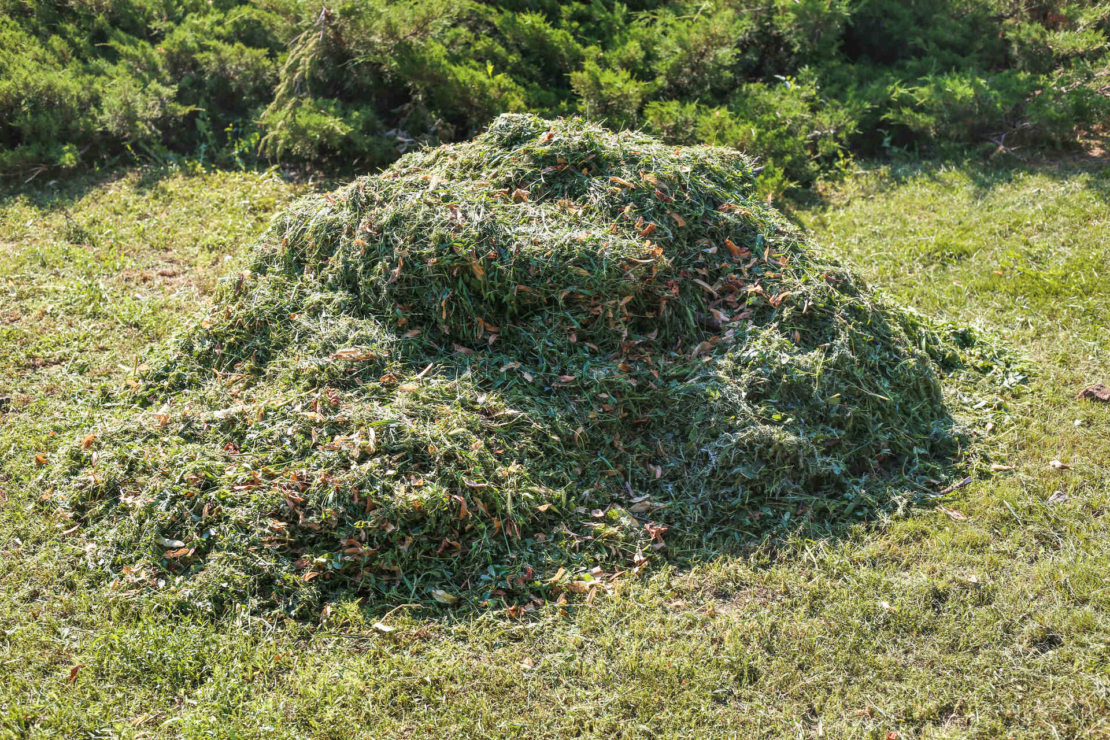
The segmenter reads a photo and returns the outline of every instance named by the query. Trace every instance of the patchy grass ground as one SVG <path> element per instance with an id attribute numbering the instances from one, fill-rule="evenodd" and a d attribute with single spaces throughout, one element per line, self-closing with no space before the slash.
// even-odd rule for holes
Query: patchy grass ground
<path id="1" fill-rule="evenodd" d="M 927 509 L 834 539 L 782 543 L 685 571 L 656 569 L 643 579 L 618 579 L 613 594 L 567 607 L 549 606 L 520 621 L 501 613 L 402 608 L 390 614 L 336 608 L 318 624 L 271 623 L 244 615 L 214 623 L 176 616 L 146 592 L 91 590 L 79 566 L 85 543 L 64 517 L 43 515 L 40 455 L 48 455 L 112 410 L 109 389 L 124 383 L 142 351 L 185 321 L 221 272 L 224 256 L 237 253 L 295 191 L 279 180 L 251 175 L 133 174 L 66 185 L 53 197 L 38 191 L 0 199 L 0 437 L 0 738 L 47 737 L 255 738 L 518 737 L 903 737 L 1110 737 L 1110 528 L 1110 408 L 1074 400 L 1085 383 L 1110 380 L 1110 183 L 1106 171 L 1046 164 L 1006 169 L 924 166 L 871 173 L 829 194 L 826 206 L 794 213 L 873 281 L 923 311 L 978 324 L 1027 353 L 1037 371 L 1016 400 L 996 403 L 979 431 L 994 460 L 1012 469 L 981 477 Z"/>

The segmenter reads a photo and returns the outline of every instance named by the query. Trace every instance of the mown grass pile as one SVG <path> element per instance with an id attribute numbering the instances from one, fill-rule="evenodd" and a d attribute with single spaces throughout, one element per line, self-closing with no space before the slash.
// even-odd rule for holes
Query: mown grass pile
<path id="1" fill-rule="evenodd" d="M 301 201 L 278 218 L 251 254 L 245 270 L 225 280 L 209 312 L 135 373 L 129 393 L 141 410 L 75 444 L 54 471 L 59 493 L 92 538 L 88 562 L 118 582 L 154 583 L 199 608 L 221 611 L 231 603 L 306 615 L 330 599 L 498 599 L 520 608 L 564 590 L 585 591 L 602 570 L 638 569 L 654 557 L 688 558 L 755 539 L 801 521 L 818 528 L 859 520 L 888 505 L 895 492 L 912 492 L 961 454 L 963 443 L 940 382 L 951 371 L 997 371 L 970 332 L 940 328 L 876 298 L 848 270 L 816 253 L 782 216 L 753 198 L 751 162 L 732 150 L 673 147 L 634 133 L 615 134 L 588 123 L 511 114 L 470 143 L 411 153 L 383 173 Z"/>

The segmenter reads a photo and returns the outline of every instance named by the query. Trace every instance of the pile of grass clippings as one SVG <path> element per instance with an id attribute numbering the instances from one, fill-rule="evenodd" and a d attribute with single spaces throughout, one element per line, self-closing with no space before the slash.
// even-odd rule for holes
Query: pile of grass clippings
<path id="1" fill-rule="evenodd" d="M 54 473 L 60 494 L 91 539 L 89 562 L 120 582 L 153 582 L 197 608 L 219 612 L 231 605 L 308 615 L 328 600 L 497 600 L 522 608 L 565 590 L 587 591 L 598 570 L 640 569 L 654 557 L 685 560 L 801 525 L 821 530 L 872 516 L 959 457 L 964 443 L 942 391 L 941 377 L 965 369 L 993 371 L 971 332 L 940 328 L 876 298 L 850 271 L 817 253 L 779 213 L 754 199 L 751 162 L 733 150 L 670 147 L 644 135 L 614 132 L 583 122 L 506 114 L 473 142 L 411 153 L 385 171 L 328 194 L 305 198 L 278 218 L 253 251 L 245 270 L 225 280 L 212 307 L 131 381 L 139 411 L 73 445 Z"/>

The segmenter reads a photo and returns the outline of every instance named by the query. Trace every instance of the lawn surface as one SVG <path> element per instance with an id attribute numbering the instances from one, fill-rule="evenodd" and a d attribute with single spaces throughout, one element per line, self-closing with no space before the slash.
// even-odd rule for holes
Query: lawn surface
<path id="1" fill-rule="evenodd" d="M 121 172 L 0 196 L 0 737 L 34 738 L 757 737 L 1110 737 L 1110 442 L 1110 407 L 1075 399 L 1085 384 L 1110 381 L 1110 173 L 1091 163 L 1043 162 L 1006 167 L 919 165 L 871 171 L 827 192 L 823 205 L 793 211 L 832 251 L 851 262 L 873 283 L 921 311 L 982 326 L 1028 357 L 1032 376 L 1010 396 L 987 405 L 978 421 L 979 446 L 1002 471 L 978 473 L 971 484 L 902 516 L 827 540 L 778 543 L 688 569 L 659 569 L 616 581 L 614 593 L 513 619 L 502 613 L 411 606 L 390 613 L 337 604 L 318 624 L 275 624 L 245 615 L 214 623 L 179 616 L 128 583 L 96 590 L 83 570 L 83 533 L 51 506 L 37 461 L 118 409 L 119 391 L 147 348 L 180 327 L 274 213 L 299 190 L 272 175 Z"/>

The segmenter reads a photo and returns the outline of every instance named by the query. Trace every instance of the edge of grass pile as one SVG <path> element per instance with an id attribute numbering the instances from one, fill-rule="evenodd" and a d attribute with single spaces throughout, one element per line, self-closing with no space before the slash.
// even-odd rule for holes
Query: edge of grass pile
<path id="1" fill-rule="evenodd" d="M 506 114 L 473 142 L 410 153 L 382 173 L 301 201 L 278 217 L 254 249 L 245 270 L 224 280 L 212 307 L 132 380 L 136 410 L 72 446 L 53 474 L 63 499 L 94 541 L 88 563 L 118 583 L 153 583 L 194 608 L 219 612 L 234 604 L 305 617 L 330 600 L 498 600 L 522 609 L 564 591 L 588 591 L 600 569 L 639 569 L 658 556 L 686 561 L 801 526 L 819 533 L 871 517 L 929 485 L 967 450 L 941 381 L 956 372 L 1001 379 L 1001 359 L 969 330 L 942 326 L 879 299 L 845 268 L 813 248 L 780 214 L 753 198 L 752 162 L 733 150 L 670 146 L 635 132 L 612 133 L 588 122 Z"/>

